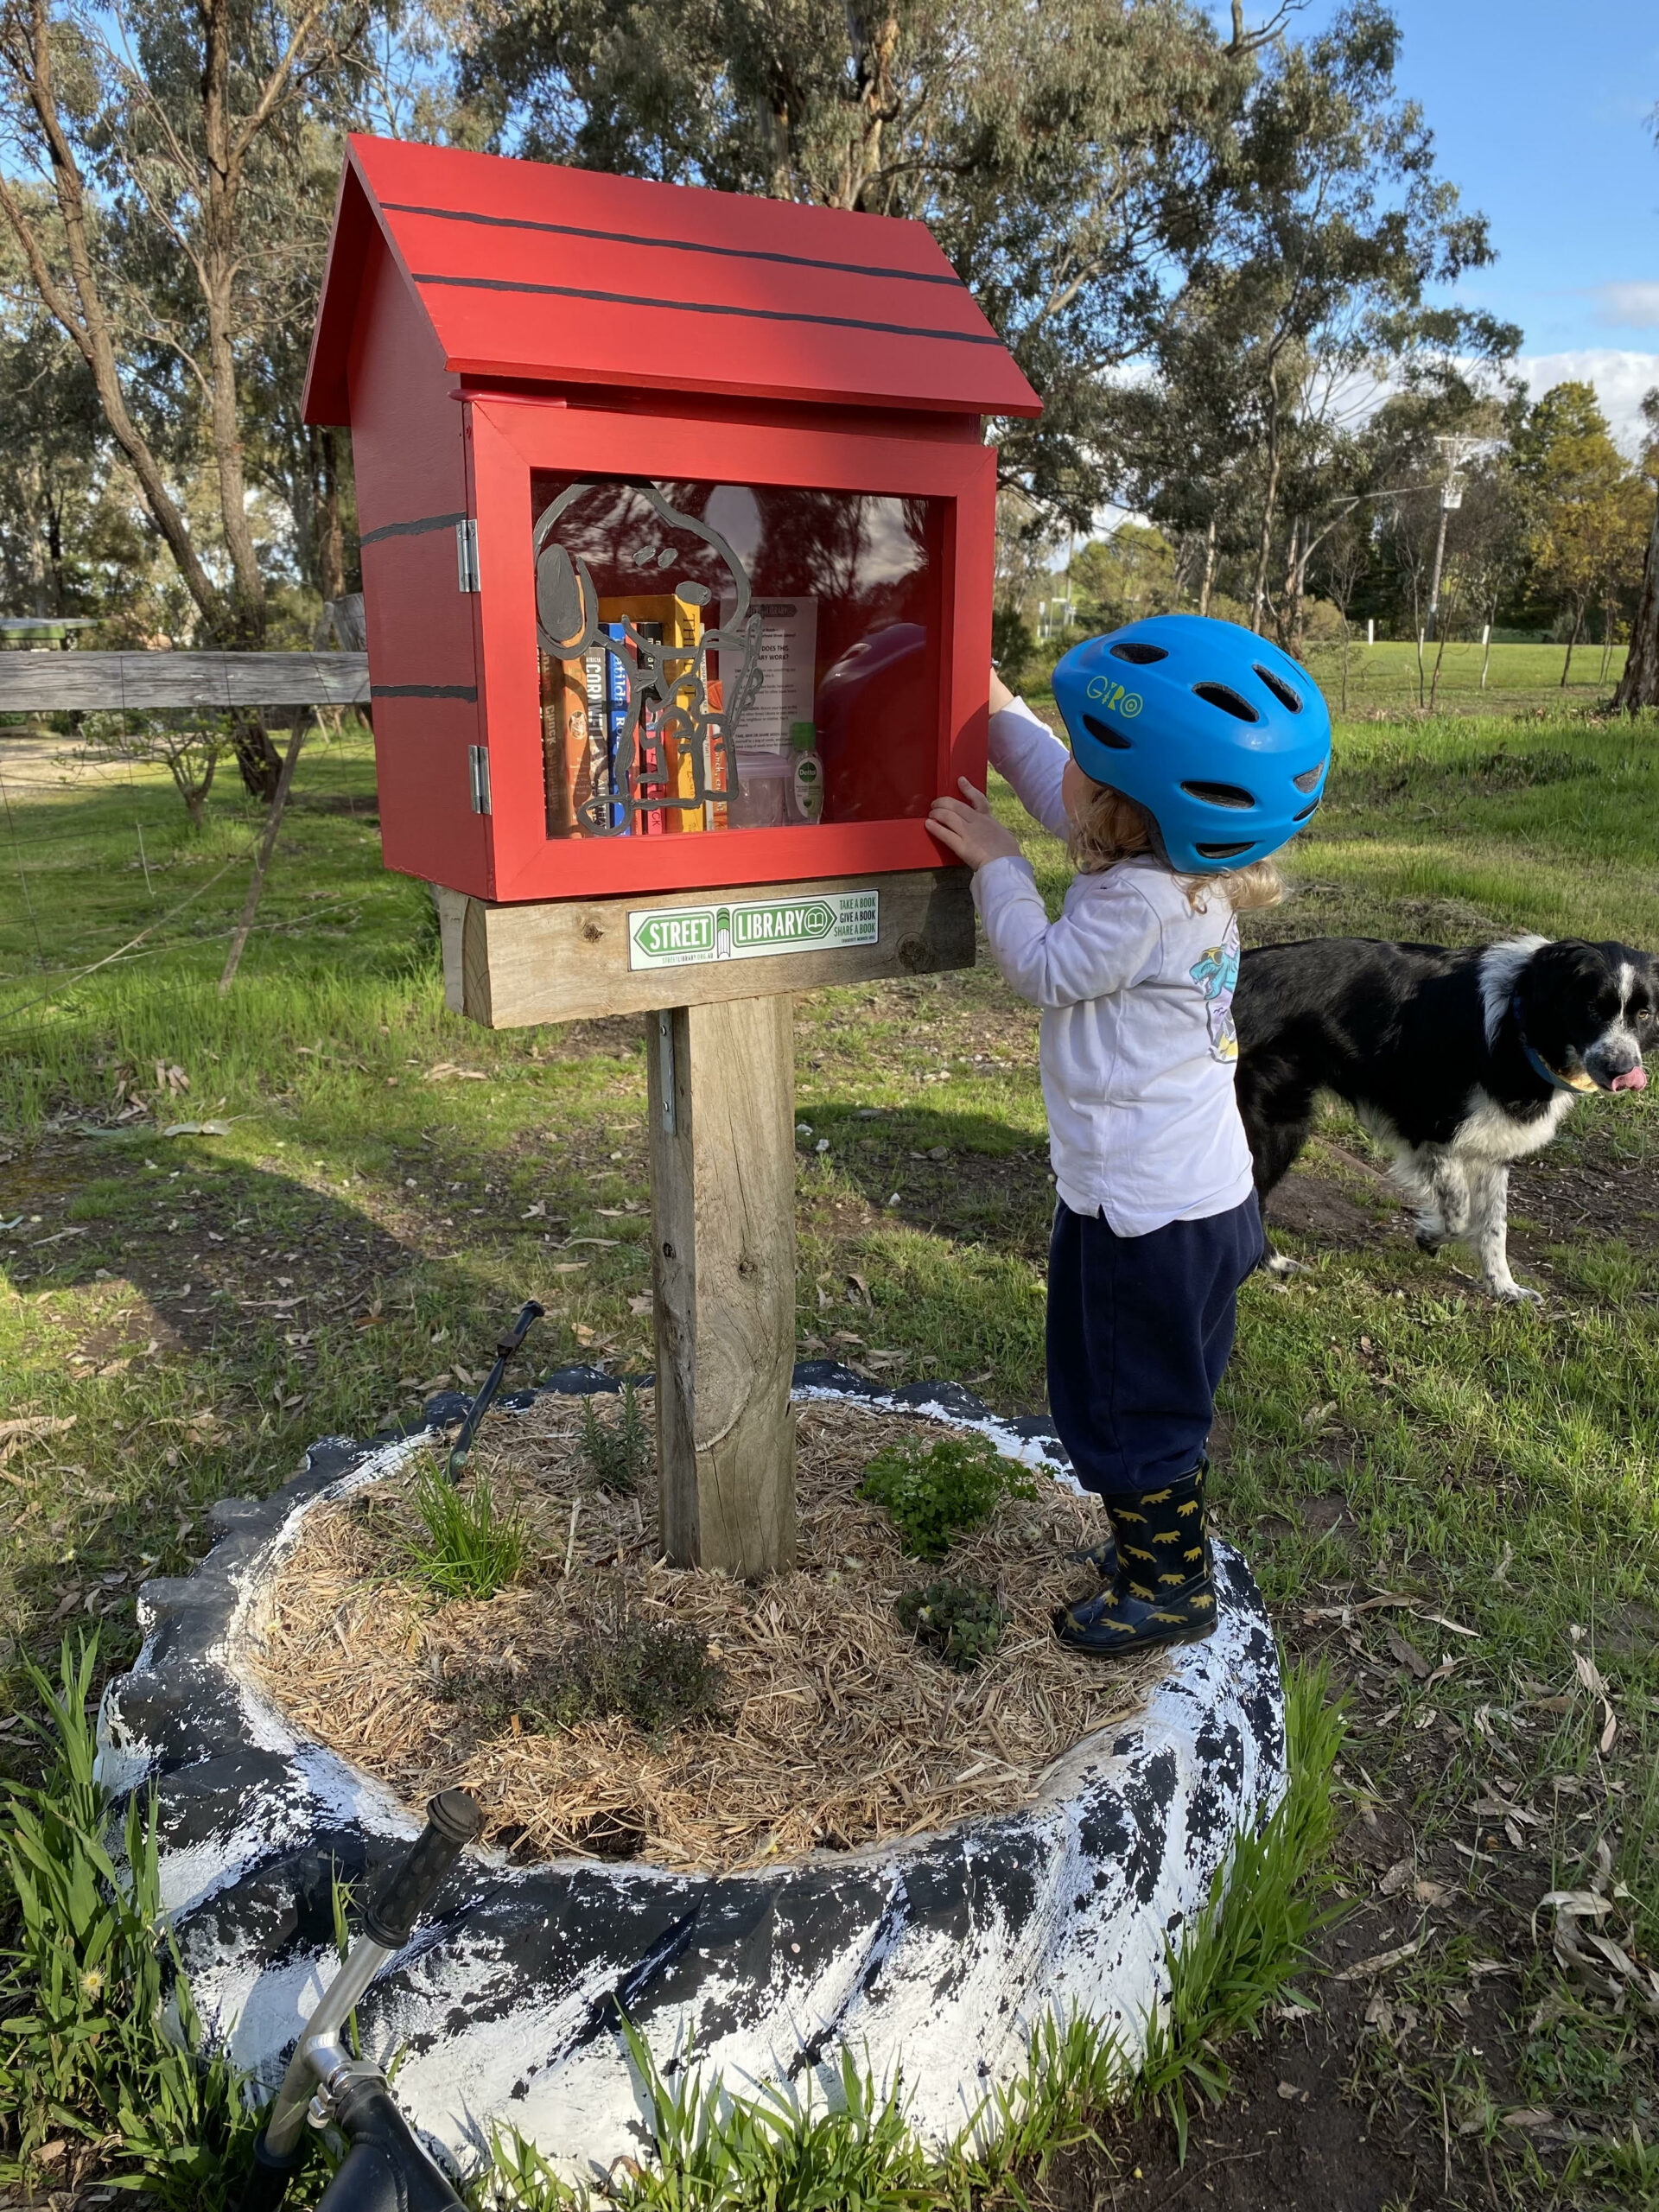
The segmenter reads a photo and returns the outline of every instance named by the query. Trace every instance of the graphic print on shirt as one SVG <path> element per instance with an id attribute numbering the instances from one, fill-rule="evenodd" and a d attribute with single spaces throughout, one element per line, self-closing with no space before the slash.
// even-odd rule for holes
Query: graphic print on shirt
<path id="1" fill-rule="evenodd" d="M 1235 1064 L 1238 1058 L 1238 1043 L 1231 1007 L 1239 973 L 1240 954 L 1236 922 L 1233 922 L 1222 945 L 1207 949 L 1189 972 L 1205 994 L 1212 1058 L 1220 1063 Z"/>

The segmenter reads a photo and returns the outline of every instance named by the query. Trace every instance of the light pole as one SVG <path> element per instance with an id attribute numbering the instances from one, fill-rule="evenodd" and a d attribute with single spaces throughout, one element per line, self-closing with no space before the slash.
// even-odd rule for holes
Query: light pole
<path id="1" fill-rule="evenodd" d="M 1440 588 L 1449 514 L 1461 507 L 1465 486 L 1462 466 L 1483 442 L 1460 434 L 1438 435 L 1434 442 L 1441 448 L 1445 469 L 1440 489 L 1440 516 L 1429 594 L 1426 637 L 1432 642 L 1436 637 Z"/>

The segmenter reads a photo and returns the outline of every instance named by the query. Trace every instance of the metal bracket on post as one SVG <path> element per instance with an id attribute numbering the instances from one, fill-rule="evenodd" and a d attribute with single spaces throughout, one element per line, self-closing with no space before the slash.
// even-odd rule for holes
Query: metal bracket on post
<path id="1" fill-rule="evenodd" d="M 459 590 L 463 594 L 475 594 L 480 591 L 478 546 L 478 524 L 476 518 L 467 518 L 455 525 Z"/>
<path id="2" fill-rule="evenodd" d="M 661 1123 L 663 1135 L 671 1137 L 678 1134 L 677 1125 L 676 1065 L 672 1011 L 664 1009 L 656 1014 Z"/>

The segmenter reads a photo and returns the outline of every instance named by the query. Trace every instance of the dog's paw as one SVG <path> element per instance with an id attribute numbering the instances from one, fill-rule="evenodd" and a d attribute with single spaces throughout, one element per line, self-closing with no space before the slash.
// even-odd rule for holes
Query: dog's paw
<path id="1" fill-rule="evenodd" d="M 1419 1227 L 1414 1230 L 1414 1241 L 1420 1250 L 1431 1256 L 1438 1254 L 1446 1241 L 1444 1233 Z"/>
<path id="2" fill-rule="evenodd" d="M 1281 1279 L 1306 1269 L 1306 1263 L 1281 1253 L 1273 1252 L 1262 1262 L 1264 1272 Z"/>
<path id="3" fill-rule="evenodd" d="M 1541 1306 L 1544 1303 L 1543 1294 L 1510 1281 L 1506 1283 L 1491 1283 L 1487 1286 L 1491 1295 L 1499 1302 L 1525 1306 Z"/>

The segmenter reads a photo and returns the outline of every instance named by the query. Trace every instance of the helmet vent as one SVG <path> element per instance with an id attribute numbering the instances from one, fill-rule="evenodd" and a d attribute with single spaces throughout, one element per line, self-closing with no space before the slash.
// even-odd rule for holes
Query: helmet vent
<path id="1" fill-rule="evenodd" d="M 1321 802 L 1316 798 L 1312 804 L 1299 811 L 1292 818 L 1298 823 L 1305 822 L 1317 811 Z"/>
<path id="2" fill-rule="evenodd" d="M 1193 849 L 1200 858 L 1217 861 L 1235 858 L 1252 849 L 1253 839 L 1242 842 L 1224 843 L 1196 843 Z"/>
<path id="3" fill-rule="evenodd" d="M 1101 743 L 1113 749 L 1124 750 L 1131 749 L 1131 741 L 1119 730 L 1085 712 L 1081 718 L 1086 730 Z"/>
<path id="4" fill-rule="evenodd" d="M 1325 764 L 1322 762 L 1296 775 L 1293 779 L 1296 788 L 1305 792 L 1313 790 L 1319 784 L 1325 772 Z"/>
<path id="5" fill-rule="evenodd" d="M 1302 701 L 1299 694 L 1278 675 L 1257 663 L 1254 667 L 1254 672 L 1284 708 L 1292 714 L 1299 714 L 1302 709 Z"/>
<path id="6" fill-rule="evenodd" d="M 1168 658 L 1165 649 L 1144 641 L 1126 640 L 1111 645 L 1109 651 L 1113 658 L 1138 665 L 1148 665 Z"/>
<path id="7" fill-rule="evenodd" d="M 1226 784 L 1208 782 L 1184 782 L 1179 788 L 1186 794 L 1206 804 L 1230 808 L 1249 809 L 1256 804 L 1254 795 L 1243 788 Z"/>
<path id="8" fill-rule="evenodd" d="M 1255 724 L 1261 718 L 1257 710 L 1236 691 L 1225 685 L 1212 682 L 1204 682 L 1192 687 L 1196 696 L 1242 721 Z"/>

